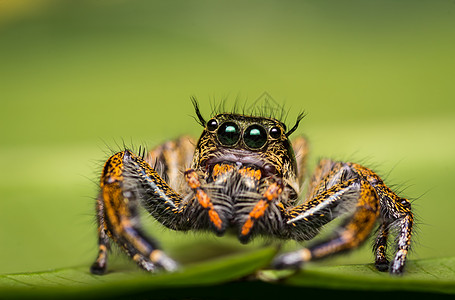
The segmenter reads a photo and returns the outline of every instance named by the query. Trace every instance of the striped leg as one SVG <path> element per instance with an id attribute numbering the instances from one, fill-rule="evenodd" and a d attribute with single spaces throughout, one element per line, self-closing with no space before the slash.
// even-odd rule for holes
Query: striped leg
<path id="1" fill-rule="evenodd" d="M 279 198 L 283 191 L 283 183 L 280 179 L 275 182 L 270 183 L 270 184 L 262 195 L 261 199 L 257 202 L 249 213 L 246 220 L 243 225 L 239 234 L 239 238 L 242 243 L 247 243 L 251 237 L 254 227 L 255 223 L 264 216 L 271 203 Z"/>
<path id="2" fill-rule="evenodd" d="M 379 205 L 374 191 L 368 183 L 364 181 L 361 181 L 360 186 L 360 193 L 359 200 L 354 213 L 340 229 L 336 230 L 338 233 L 328 240 L 319 242 L 308 249 L 312 259 L 316 259 L 323 258 L 329 255 L 358 247 L 363 242 L 364 242 L 371 232 L 372 231 L 379 213 Z"/>
<path id="3" fill-rule="evenodd" d="M 100 275 L 105 273 L 107 268 L 107 259 L 108 251 L 110 248 L 110 243 L 109 238 L 107 235 L 107 228 L 104 219 L 104 204 L 100 195 L 97 199 L 96 204 L 98 226 L 97 230 L 98 234 L 98 255 L 96 261 L 92 265 L 90 269 L 91 273 Z"/>
<path id="4" fill-rule="evenodd" d="M 340 253 L 357 247 L 366 240 L 373 228 L 379 214 L 379 203 L 375 191 L 368 182 L 357 175 L 347 164 L 334 162 L 325 160 L 321 162 L 314 176 L 310 190 L 310 199 L 301 205 L 288 210 L 290 230 L 289 234 L 299 240 L 311 238 L 317 233 L 317 229 L 329 222 L 346 211 L 353 211 L 350 217 L 337 229 L 332 237 L 315 243 L 309 247 L 277 257 L 273 264 L 277 268 L 297 268 L 307 261 L 324 258 L 330 255 Z"/>
<path id="5" fill-rule="evenodd" d="M 380 271 L 388 271 L 389 269 L 389 261 L 387 258 L 387 241 L 389 233 L 388 225 L 384 224 L 380 226 L 378 235 L 375 241 L 375 243 L 373 248 L 375 255 L 375 267 Z"/>
<path id="6" fill-rule="evenodd" d="M 100 184 L 101 190 L 97 202 L 97 213 L 99 226 L 98 230 L 99 240 L 99 252 L 96 260 L 91 268 L 93 274 L 102 274 L 106 272 L 107 260 L 108 237 L 116 243 L 136 261 L 139 266 L 149 271 L 154 270 L 155 266 L 171 271 L 176 269 L 176 263 L 165 255 L 158 247 L 156 242 L 142 231 L 139 219 L 138 208 L 142 199 L 147 198 L 149 204 L 155 206 L 152 215 L 163 224 L 173 224 L 176 228 L 179 224 L 179 202 L 182 198 L 169 187 L 163 179 L 140 157 L 127 150 L 125 150 L 110 157 L 104 167 Z"/>
<path id="7" fill-rule="evenodd" d="M 222 219 L 218 212 L 216 211 L 212 200 L 201 186 L 201 183 L 198 176 L 197 172 L 192 169 L 187 169 L 184 174 L 188 185 L 194 193 L 196 199 L 201 207 L 206 210 L 208 215 L 210 224 L 213 229 L 218 235 L 222 235 L 227 225 L 226 221 Z"/>
<path id="8" fill-rule="evenodd" d="M 361 176 L 367 180 L 374 189 L 379 198 L 381 209 L 381 214 L 382 222 L 376 245 L 376 267 L 380 270 L 387 271 L 386 267 L 382 264 L 386 264 L 386 244 L 388 232 L 392 229 L 397 229 L 396 252 L 388 270 L 393 274 L 402 274 L 410 247 L 411 242 L 412 230 L 414 219 L 411 209 L 411 204 L 409 200 L 400 197 L 387 187 L 377 174 L 369 169 L 357 164 L 350 164 L 352 168 Z"/>
<path id="9" fill-rule="evenodd" d="M 410 212 L 406 214 L 400 220 L 398 225 L 400 230 L 399 231 L 397 242 L 397 250 L 389 270 L 390 273 L 399 275 L 403 272 L 406 260 L 410 247 L 412 230 L 413 222 L 413 216 Z"/>
<path id="10" fill-rule="evenodd" d="M 378 219 L 382 222 L 379 231 L 374 247 L 376 268 L 381 271 L 388 271 L 393 274 L 402 274 L 411 242 L 413 219 L 410 202 L 406 199 L 399 197 L 386 186 L 376 173 L 358 164 L 335 162 L 328 160 L 323 160 L 315 171 L 310 186 L 308 200 L 301 205 L 287 210 L 289 217 L 288 224 L 294 226 L 288 233 L 291 237 L 297 240 L 303 240 L 312 238 L 320 227 L 346 211 L 354 211 L 341 227 L 336 230 L 336 234 L 330 238 L 316 243 L 307 248 L 280 256 L 275 261 L 275 267 L 280 268 L 287 268 L 298 267 L 306 261 L 317 259 L 358 247 L 369 235 Z M 397 242 L 397 250 L 390 266 L 387 257 L 387 241 L 390 229 L 398 227 Z M 356 203 L 354 209 L 343 203 L 349 203 L 351 199 L 355 199 Z M 352 192 L 359 192 L 353 197 Z"/>

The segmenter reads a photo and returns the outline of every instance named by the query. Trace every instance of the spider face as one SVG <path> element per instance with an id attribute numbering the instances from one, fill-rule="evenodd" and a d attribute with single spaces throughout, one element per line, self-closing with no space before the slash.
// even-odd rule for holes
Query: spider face
<path id="1" fill-rule="evenodd" d="M 256 117 L 234 114 L 218 114 L 212 118 L 207 122 L 196 146 L 192 168 L 202 170 L 211 174 L 215 165 L 227 164 L 234 165 L 239 168 L 248 167 L 261 171 L 262 177 L 268 177 L 273 175 L 281 177 L 284 173 L 288 176 L 296 176 L 297 171 L 295 155 L 290 142 L 286 134 L 286 126 L 281 122 L 272 118 Z"/>
<path id="2" fill-rule="evenodd" d="M 208 229 L 213 231 L 218 235 L 223 235 L 227 229 L 231 228 L 240 232 L 239 240 L 244 243 L 248 242 L 251 237 L 260 233 L 279 231 L 281 226 L 281 222 L 268 222 L 264 220 L 281 219 L 278 203 L 273 201 L 267 202 L 260 201 L 269 188 L 273 189 L 274 197 L 283 197 L 282 203 L 286 203 L 290 200 L 295 200 L 297 192 L 293 183 L 297 182 L 297 168 L 294 151 L 286 133 L 286 126 L 281 122 L 272 118 L 259 117 L 228 113 L 216 115 L 207 122 L 201 121 L 204 126 L 203 131 L 196 145 L 191 171 L 185 174 L 190 187 L 197 193 L 193 201 L 189 201 L 192 208 L 186 212 L 188 219 L 196 219 L 200 220 L 192 225 L 194 229 Z M 250 212 L 256 208 L 257 212 L 255 217 L 251 219 Z M 210 199 L 210 203 L 205 204 L 205 199 Z M 258 220 L 264 215 L 263 220 Z"/>
<path id="3" fill-rule="evenodd" d="M 177 264 L 162 251 L 140 226 L 138 209 L 141 205 L 160 223 L 173 230 L 206 230 L 221 235 L 229 228 L 236 230 L 239 240 L 244 243 L 257 235 L 300 241 L 313 239 L 324 225 L 339 217 L 346 218 L 331 236 L 313 243 L 306 248 L 279 256 L 273 262 L 274 268 L 299 268 L 306 262 L 319 259 L 356 248 L 366 240 L 378 223 L 378 234 L 374 244 L 375 265 L 378 270 L 398 274 L 403 272 L 408 251 L 410 247 L 413 221 L 410 202 L 394 193 L 373 170 L 356 163 L 321 159 L 310 178 L 306 176 L 305 165 L 308 149 L 306 139 L 300 135 L 290 142 L 289 137 L 296 129 L 303 115 L 299 115 L 295 124 L 289 131 L 281 121 L 271 118 L 231 113 L 216 114 L 206 122 L 199 111 L 197 101 L 193 100 L 195 111 L 203 130 L 197 143 L 187 136 L 161 144 L 146 155 L 137 155 L 127 149 L 111 156 L 103 168 L 96 208 L 98 224 L 99 253 L 91 269 L 92 273 L 101 274 L 106 273 L 107 255 L 111 240 L 118 244 L 143 270 L 154 271 L 157 267 L 170 271 L 177 269 Z M 389 263 L 387 252 L 389 233 L 397 233 L 394 260 Z M 307 182 L 306 193 L 301 193 L 299 188 Z M 183 172 L 184 181 L 180 180 Z"/>

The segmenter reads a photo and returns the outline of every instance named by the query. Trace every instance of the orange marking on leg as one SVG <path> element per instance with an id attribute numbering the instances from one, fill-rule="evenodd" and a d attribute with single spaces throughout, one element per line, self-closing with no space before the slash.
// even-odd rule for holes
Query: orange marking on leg
<path id="1" fill-rule="evenodd" d="M 114 188 L 110 185 L 108 185 L 103 188 L 102 192 L 104 201 L 105 213 L 105 218 L 107 218 L 112 225 L 113 229 L 117 232 L 121 230 L 118 217 L 117 216 L 116 212 L 118 211 L 117 206 L 115 201 L 115 197 L 119 194 L 116 188 Z"/>
<path id="2" fill-rule="evenodd" d="M 196 194 L 196 198 L 197 198 L 199 203 L 202 207 L 207 208 L 213 207 L 213 204 L 212 204 L 210 199 L 206 193 L 201 189 L 197 189 Z"/>
<path id="3" fill-rule="evenodd" d="M 273 184 L 269 186 L 269 188 L 265 191 L 264 196 L 268 201 L 272 201 L 273 199 L 277 198 L 280 193 L 281 195 L 282 189 L 282 187 L 276 183 L 273 183 Z"/>
<path id="4" fill-rule="evenodd" d="M 281 193 L 283 189 L 281 185 L 277 183 L 272 183 L 263 194 L 264 199 L 259 200 L 249 214 L 248 218 L 242 227 L 241 235 L 247 235 L 251 230 L 253 226 L 255 221 L 264 215 L 272 200 L 276 199 Z M 278 205 L 283 206 L 280 202 Z"/>
<path id="5" fill-rule="evenodd" d="M 312 252 L 308 249 L 304 248 L 305 249 L 300 250 L 301 259 L 305 262 L 310 261 L 312 256 L 311 253 Z"/>
<path id="6" fill-rule="evenodd" d="M 100 246 L 99 244 L 99 249 L 98 256 L 96 260 L 99 264 L 105 264 L 105 263 L 107 256 L 107 248 L 106 246 L 101 244 Z"/>
<path id="7" fill-rule="evenodd" d="M 199 203 L 202 207 L 208 209 L 209 218 L 212 223 L 216 227 L 221 230 L 222 226 L 222 221 L 219 215 L 215 210 L 210 198 L 207 194 L 202 188 L 197 174 L 195 171 L 189 169 L 185 172 L 185 176 L 190 187 L 195 192 L 195 196 Z M 224 166 L 219 166 L 221 169 L 217 169 L 218 173 Z"/>
<path id="8" fill-rule="evenodd" d="M 265 200 L 260 200 L 249 214 L 250 217 L 256 219 L 262 217 L 269 205 Z"/>
<path id="9" fill-rule="evenodd" d="M 103 187 L 105 183 L 112 183 L 118 181 L 122 181 L 123 179 L 123 159 L 125 152 L 120 152 L 110 157 L 106 162 L 104 166 L 104 170 L 105 170 L 101 177 L 100 186 Z"/>
<path id="10" fill-rule="evenodd" d="M 185 172 L 185 176 L 189 186 L 191 189 L 195 189 L 200 188 L 200 182 L 197 173 L 194 171 L 187 170 L 187 172 Z"/>
<path id="11" fill-rule="evenodd" d="M 254 224 L 254 220 L 255 220 L 263 216 L 265 212 L 269 205 L 269 203 L 268 202 L 264 200 L 260 200 L 255 206 L 249 214 L 249 216 L 242 228 L 241 235 L 245 235 L 249 233 Z"/>
<path id="12" fill-rule="evenodd" d="M 222 222 L 221 218 L 220 218 L 218 213 L 212 208 L 208 211 L 208 212 L 210 220 L 218 229 L 221 229 L 222 227 Z"/>
<path id="13" fill-rule="evenodd" d="M 163 252 L 161 250 L 157 249 L 156 249 L 152 251 L 151 252 L 149 256 L 149 259 L 154 263 L 160 262 L 158 261 L 162 258 Z"/>
<path id="14" fill-rule="evenodd" d="M 250 218 L 249 217 L 243 226 L 241 231 L 241 235 L 247 235 L 250 231 L 254 224 L 254 221 Z"/>

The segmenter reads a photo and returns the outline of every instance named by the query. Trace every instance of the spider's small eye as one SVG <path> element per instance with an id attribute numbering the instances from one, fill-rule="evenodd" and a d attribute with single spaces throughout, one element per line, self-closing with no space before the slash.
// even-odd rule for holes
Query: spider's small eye
<path id="1" fill-rule="evenodd" d="M 212 119 L 208 121 L 206 126 L 209 131 L 214 131 L 218 126 L 218 121 L 216 119 Z"/>
<path id="2" fill-rule="evenodd" d="M 239 128 L 237 124 L 232 122 L 224 122 L 219 128 L 217 132 L 217 136 L 220 143 L 223 145 L 227 146 L 231 146 L 235 145 L 238 141 L 240 137 L 240 132 Z"/>
<path id="3" fill-rule="evenodd" d="M 262 126 L 258 125 L 251 125 L 246 129 L 243 137 L 245 144 L 249 147 L 254 149 L 258 149 L 265 145 L 267 141 L 267 135 L 266 131 Z"/>
<path id="4" fill-rule="evenodd" d="M 281 136 L 282 132 L 280 128 L 275 126 L 270 129 L 269 133 L 272 138 L 277 139 Z"/>

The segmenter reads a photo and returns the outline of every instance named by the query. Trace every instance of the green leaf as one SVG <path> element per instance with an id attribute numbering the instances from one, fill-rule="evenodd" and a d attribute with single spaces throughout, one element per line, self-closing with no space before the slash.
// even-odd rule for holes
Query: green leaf
<path id="1" fill-rule="evenodd" d="M 283 284 L 293 286 L 317 288 L 326 288 L 343 290 L 374 291 L 401 291 L 424 292 L 450 293 L 455 294 L 455 257 L 448 258 L 428 259 L 423 260 L 409 261 L 406 267 L 406 273 L 402 276 L 393 276 L 386 273 L 378 272 L 372 264 L 360 265 L 329 266 L 323 267 L 313 266 L 302 271 L 291 275 L 288 271 L 264 271 L 260 272 L 259 276 L 262 280 L 272 282 L 280 281 Z"/>
<path id="2" fill-rule="evenodd" d="M 266 295 L 270 292 L 276 292 L 282 289 L 303 289 L 307 293 L 315 290 L 331 292 L 345 290 L 353 292 L 376 291 L 386 292 L 399 291 L 455 294 L 455 257 L 414 261 L 408 262 L 406 274 L 399 277 L 376 271 L 373 265 L 318 266 L 318 264 L 312 264 L 300 272 L 288 271 L 259 270 L 267 266 L 277 251 L 271 247 L 246 253 L 239 254 L 188 266 L 175 273 L 150 274 L 138 271 L 115 271 L 103 276 L 92 275 L 88 271 L 88 266 L 56 270 L 48 272 L 4 275 L 0 276 L 0 298 L 71 297 L 79 298 L 84 297 L 108 298 L 138 295 L 147 295 L 152 298 L 185 297 L 190 289 L 200 297 L 208 294 L 222 299 L 236 294 L 239 298 L 251 295 Z M 241 289 L 242 294 L 237 295 Z"/>
<path id="3" fill-rule="evenodd" d="M 258 270 L 267 266 L 276 253 L 274 248 L 263 249 L 209 261 L 186 267 L 176 273 L 165 273 L 151 274 L 140 271 L 114 271 L 102 276 L 89 274 L 89 266 L 61 269 L 47 272 L 20 274 L 0 275 L 0 298 L 23 298 L 40 296 L 45 297 L 66 297 L 70 296 L 85 297 L 100 295 L 107 297 L 115 297 L 148 292 L 157 289 L 191 287 L 214 285 L 239 279 L 254 273 Z"/>

